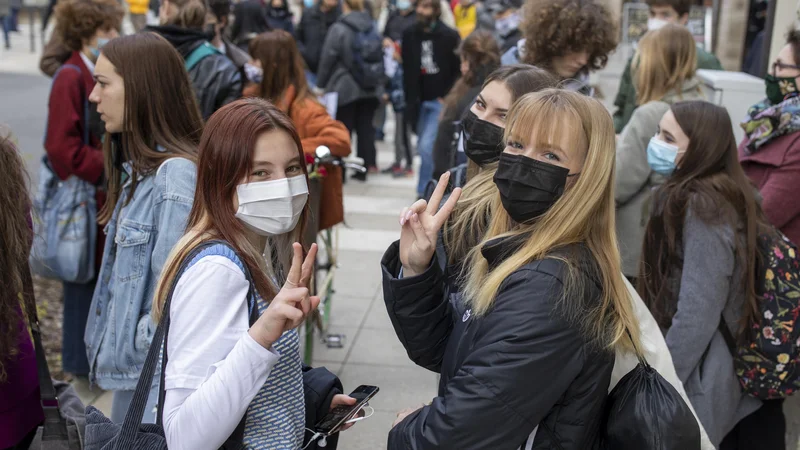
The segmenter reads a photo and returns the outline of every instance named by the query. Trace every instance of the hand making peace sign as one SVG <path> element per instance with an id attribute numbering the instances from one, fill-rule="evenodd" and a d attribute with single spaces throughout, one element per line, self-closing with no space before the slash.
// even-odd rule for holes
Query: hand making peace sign
<path id="1" fill-rule="evenodd" d="M 265 348 L 270 348 L 274 342 L 278 340 L 283 333 L 299 326 L 305 319 L 310 312 L 318 307 L 320 300 L 318 296 L 310 296 L 308 287 L 313 274 L 315 258 L 317 253 L 317 245 L 313 243 L 304 261 L 302 246 L 298 243 L 293 243 L 294 254 L 292 264 L 285 283 L 283 287 L 270 303 L 267 309 L 249 331 L 250 335 Z"/>
<path id="2" fill-rule="evenodd" d="M 440 178 L 436 188 L 429 202 L 420 199 L 410 207 L 404 209 L 400 218 L 401 229 L 400 248 L 400 258 L 405 276 L 409 277 L 423 273 L 428 267 L 435 252 L 439 231 L 453 210 L 461 194 L 461 188 L 454 189 L 446 203 L 439 209 L 446 188 L 451 174 L 446 171 Z"/>

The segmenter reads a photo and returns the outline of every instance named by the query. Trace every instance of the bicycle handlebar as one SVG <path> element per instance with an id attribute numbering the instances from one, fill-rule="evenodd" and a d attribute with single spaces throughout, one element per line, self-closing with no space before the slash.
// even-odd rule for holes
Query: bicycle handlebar
<path id="1" fill-rule="evenodd" d="M 314 160 L 314 165 L 329 164 L 357 171 L 361 173 L 366 173 L 367 169 L 364 165 L 364 161 L 362 158 L 354 157 L 341 158 L 332 154 L 327 146 L 319 146 L 316 150 Z"/>

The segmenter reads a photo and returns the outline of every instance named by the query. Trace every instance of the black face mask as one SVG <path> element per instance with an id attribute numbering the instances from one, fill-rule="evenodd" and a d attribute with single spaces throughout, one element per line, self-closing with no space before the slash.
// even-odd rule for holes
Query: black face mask
<path id="1" fill-rule="evenodd" d="M 539 161 L 520 155 L 513 155 L 506 153 L 501 153 L 499 160 L 499 165 L 494 177 L 494 181 L 499 191 L 504 208 L 511 218 L 518 223 L 525 223 L 542 215 L 550 209 L 563 194 L 569 174 L 568 169 Z"/>
<path id="2" fill-rule="evenodd" d="M 464 152 L 469 159 L 481 166 L 497 161 L 505 146 L 503 141 L 504 129 L 489 122 L 480 119 L 468 109 L 465 115 L 461 122 L 462 130 L 464 134 Z"/>

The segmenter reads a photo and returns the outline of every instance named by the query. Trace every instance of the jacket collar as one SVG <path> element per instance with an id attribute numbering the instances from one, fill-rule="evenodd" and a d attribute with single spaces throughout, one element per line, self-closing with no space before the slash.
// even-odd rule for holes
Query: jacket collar
<path id="1" fill-rule="evenodd" d="M 483 256 L 487 261 L 491 270 L 497 267 L 517 250 L 518 250 L 528 235 L 524 235 L 520 236 L 510 236 L 500 237 L 490 240 L 480 249 Z"/>

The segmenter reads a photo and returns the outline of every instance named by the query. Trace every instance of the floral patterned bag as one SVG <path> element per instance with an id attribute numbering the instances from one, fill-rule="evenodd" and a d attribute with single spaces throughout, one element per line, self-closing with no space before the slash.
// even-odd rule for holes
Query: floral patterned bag
<path id="1" fill-rule="evenodd" d="M 744 392 L 762 400 L 786 398 L 800 389 L 800 327 L 797 322 L 800 311 L 800 264 L 796 245 L 776 229 L 773 233 L 760 234 L 757 244 L 762 256 L 756 288 L 762 297 L 760 307 L 761 318 L 752 327 L 749 337 L 745 343 L 737 343 L 722 319 L 719 328 L 734 358 L 734 367 Z"/>

